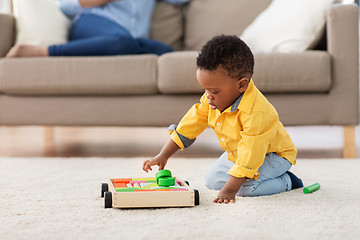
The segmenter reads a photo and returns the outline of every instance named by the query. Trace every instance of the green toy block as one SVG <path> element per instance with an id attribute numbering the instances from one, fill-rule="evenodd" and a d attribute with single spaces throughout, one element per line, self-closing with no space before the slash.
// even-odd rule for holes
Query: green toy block
<path id="1" fill-rule="evenodd" d="M 156 176 L 156 180 L 160 179 L 158 178 L 168 177 L 172 177 L 171 171 L 169 170 L 163 169 L 165 170 L 161 170 L 157 172 L 155 176 Z"/>
<path id="2" fill-rule="evenodd" d="M 319 189 L 320 188 L 320 184 L 318 183 L 316 183 L 307 187 L 303 188 L 303 192 L 306 194 L 311 193 Z"/>
<path id="3" fill-rule="evenodd" d="M 128 187 L 126 188 L 116 188 L 116 192 L 134 192 L 136 190 L 140 190 L 143 188 Z"/>
<path id="4" fill-rule="evenodd" d="M 173 177 L 162 177 L 157 179 L 158 181 L 158 185 L 160 186 L 164 186 L 166 187 L 175 185 L 175 178 Z"/>

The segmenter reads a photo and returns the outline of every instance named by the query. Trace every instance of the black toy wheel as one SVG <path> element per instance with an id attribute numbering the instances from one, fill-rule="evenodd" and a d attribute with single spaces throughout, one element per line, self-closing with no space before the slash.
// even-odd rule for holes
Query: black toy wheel
<path id="1" fill-rule="evenodd" d="M 107 192 L 104 193 L 104 204 L 105 208 L 112 208 L 112 193 L 107 191 Z"/>
<path id="2" fill-rule="evenodd" d="M 108 184 L 106 183 L 102 183 L 101 190 L 101 197 L 104 197 L 104 193 L 108 191 Z"/>
<path id="3" fill-rule="evenodd" d="M 199 192 L 197 189 L 194 189 L 195 204 L 195 205 L 199 205 L 200 201 Z"/>
<path id="4" fill-rule="evenodd" d="M 189 181 L 183 181 L 189 186 L 190 186 Z"/>

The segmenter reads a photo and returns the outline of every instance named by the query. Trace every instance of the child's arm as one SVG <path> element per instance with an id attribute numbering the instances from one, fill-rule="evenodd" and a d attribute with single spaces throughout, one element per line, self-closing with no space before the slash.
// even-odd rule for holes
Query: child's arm
<path id="1" fill-rule="evenodd" d="M 230 177 L 223 188 L 220 191 L 218 195 L 214 200 L 215 203 L 226 203 L 226 204 L 230 202 L 234 203 L 236 194 L 239 190 L 242 185 L 246 180 L 246 178 L 238 178 L 230 175 Z"/>
<path id="2" fill-rule="evenodd" d="M 166 145 L 165 145 L 157 156 L 156 156 L 151 160 L 145 160 L 143 164 L 143 170 L 146 172 L 148 172 L 148 170 L 152 170 L 152 168 L 150 168 L 154 165 L 158 165 L 159 166 L 159 170 L 163 170 L 169 158 L 180 149 L 176 143 L 171 139 L 169 139 L 169 140 Z"/>

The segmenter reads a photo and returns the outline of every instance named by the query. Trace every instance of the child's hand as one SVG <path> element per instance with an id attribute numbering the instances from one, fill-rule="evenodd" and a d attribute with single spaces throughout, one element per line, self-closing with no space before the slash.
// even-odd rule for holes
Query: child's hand
<path id="1" fill-rule="evenodd" d="M 227 189 L 223 188 L 219 193 L 217 197 L 212 201 L 215 203 L 223 203 L 228 204 L 229 202 L 234 203 L 235 203 L 235 197 L 237 192 L 228 191 Z"/>
<path id="2" fill-rule="evenodd" d="M 229 202 L 234 203 L 236 194 L 242 185 L 246 180 L 246 178 L 239 178 L 232 176 L 230 176 L 224 187 L 221 189 L 218 195 L 213 201 L 213 202 L 218 203 L 223 203 L 228 204 Z"/>
<path id="3" fill-rule="evenodd" d="M 159 166 L 159 170 L 163 170 L 168 160 L 175 152 L 179 150 L 179 147 L 177 146 L 175 142 L 170 139 L 169 139 L 168 143 L 164 146 L 158 155 L 156 156 L 151 160 L 145 160 L 143 164 L 143 170 L 146 172 L 148 172 L 148 170 L 152 170 L 151 166 L 157 165 Z"/>
<path id="4" fill-rule="evenodd" d="M 143 169 L 145 172 L 152 171 L 152 169 L 151 167 L 155 165 L 159 166 L 159 170 L 163 170 L 164 169 L 166 164 L 168 160 L 168 158 L 165 158 L 158 155 L 159 156 L 157 156 L 151 160 L 145 160 L 143 164 Z"/>

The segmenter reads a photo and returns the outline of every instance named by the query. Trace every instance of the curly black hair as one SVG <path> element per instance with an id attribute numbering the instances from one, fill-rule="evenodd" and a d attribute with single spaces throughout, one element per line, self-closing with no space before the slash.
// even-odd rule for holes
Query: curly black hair
<path id="1" fill-rule="evenodd" d="M 235 79 L 240 79 L 245 77 L 248 75 L 252 76 L 254 67 L 254 57 L 249 47 L 238 37 L 234 35 L 220 35 L 214 37 L 205 44 L 202 48 L 197 58 L 197 66 L 198 68 L 211 71 L 216 69 L 220 66 L 228 72 L 228 76 Z"/>

